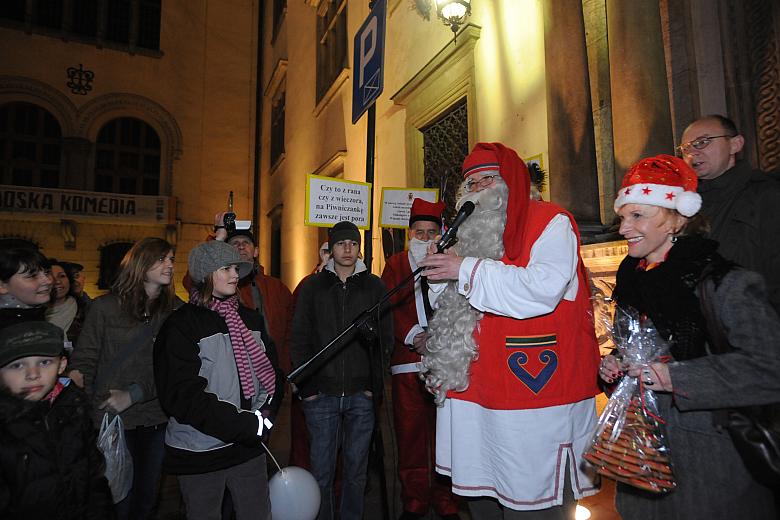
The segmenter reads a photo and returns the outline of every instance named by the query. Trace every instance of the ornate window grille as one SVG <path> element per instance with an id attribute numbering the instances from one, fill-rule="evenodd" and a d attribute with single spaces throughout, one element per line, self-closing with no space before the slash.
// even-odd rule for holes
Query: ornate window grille
<path id="1" fill-rule="evenodd" d="M 129 194 L 158 195 L 160 188 L 160 141 L 156 132 L 150 125 L 138 119 L 126 117 L 114 119 L 105 124 L 99 132 L 96 146 L 95 191 Z"/>
<path id="2" fill-rule="evenodd" d="M 457 102 L 443 114 L 431 123 L 419 130 L 423 133 L 424 153 L 424 187 L 439 188 L 441 198 L 447 204 L 444 215 L 445 221 L 450 220 L 455 214 L 454 208 L 461 182 L 461 169 L 463 161 L 468 153 L 468 124 L 466 99 L 464 98 Z"/>
<path id="3" fill-rule="evenodd" d="M 0 184 L 54 188 L 58 188 L 60 183 L 61 151 L 61 129 L 57 120 L 46 110 L 36 105 L 23 102 L 14 102 L 0 106 Z"/>

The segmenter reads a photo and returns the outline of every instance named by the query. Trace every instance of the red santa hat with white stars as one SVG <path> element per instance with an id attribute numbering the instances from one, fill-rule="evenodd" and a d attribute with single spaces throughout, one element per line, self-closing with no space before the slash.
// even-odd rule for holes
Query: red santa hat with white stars
<path id="1" fill-rule="evenodd" d="M 699 211 L 702 203 L 701 196 L 696 192 L 698 181 L 696 174 L 682 159 L 668 155 L 658 155 L 653 157 L 642 159 L 631 167 L 625 175 L 614 204 L 615 212 L 624 205 L 633 203 L 657 206 L 676 210 L 685 217 L 691 217 Z"/>

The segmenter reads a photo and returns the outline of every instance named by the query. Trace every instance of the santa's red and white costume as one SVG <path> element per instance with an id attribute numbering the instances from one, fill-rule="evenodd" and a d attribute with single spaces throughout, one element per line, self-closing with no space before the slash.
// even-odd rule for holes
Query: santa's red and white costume
<path id="1" fill-rule="evenodd" d="M 462 392 L 450 392 L 437 416 L 436 470 L 452 478 L 453 492 L 465 496 L 492 497 L 508 508 L 520 510 L 543 509 L 562 504 L 566 463 L 570 461 L 570 483 L 576 499 L 597 493 L 595 474 L 583 468 L 581 456 L 589 441 L 596 423 L 594 396 L 598 393 L 597 382 L 599 356 L 589 299 L 589 284 L 579 252 L 578 231 L 572 215 L 556 205 L 529 199 L 529 176 L 525 165 L 513 151 L 497 143 L 479 143 L 464 163 L 464 177 L 478 171 L 497 170 L 509 188 L 507 222 L 503 235 L 505 254 L 501 260 L 464 257 L 459 271 L 458 290 L 474 308 L 484 313 L 473 334 L 479 349 L 478 357 L 470 366 L 469 388 Z"/>
<path id="2" fill-rule="evenodd" d="M 399 478 L 401 485 L 401 498 L 404 511 L 425 515 L 431 506 L 439 516 L 454 515 L 458 510 L 458 504 L 451 491 L 449 479 L 437 474 L 434 468 L 434 451 L 436 407 L 431 396 L 419 376 L 421 356 L 412 348 L 414 337 L 427 329 L 428 321 L 426 314 L 419 274 L 413 284 L 409 282 L 392 297 L 392 306 L 395 342 L 391 362 L 394 426 L 397 441 Z M 396 254 L 388 259 L 381 278 L 390 290 L 409 277 L 418 268 L 412 251 L 408 250 Z M 443 202 L 431 203 L 421 199 L 414 199 L 410 214 L 410 225 L 419 220 L 433 221 L 441 226 L 441 216 L 445 206 Z M 430 305 L 435 305 L 436 291 L 428 291 Z"/>

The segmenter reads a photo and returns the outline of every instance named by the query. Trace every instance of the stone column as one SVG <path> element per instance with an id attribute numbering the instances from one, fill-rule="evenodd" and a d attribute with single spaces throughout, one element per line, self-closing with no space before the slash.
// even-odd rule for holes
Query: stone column
<path id="1" fill-rule="evenodd" d="M 615 182 L 618 187 L 626 169 L 640 158 L 661 153 L 674 154 L 674 148 L 662 33 L 658 0 L 627 1 L 623 0 L 607 0 L 607 14 L 615 164 Z"/>
<path id="2" fill-rule="evenodd" d="M 599 193 L 602 223 L 608 225 L 615 220 L 613 205 L 615 197 L 615 180 L 612 119 L 612 104 L 610 87 L 608 38 L 606 14 L 606 0 L 582 0 L 591 94 L 591 100 L 593 107 L 593 115 L 596 161 L 598 171 Z"/>
<path id="3" fill-rule="evenodd" d="M 550 192 L 552 200 L 569 210 L 580 223 L 601 224 L 591 101 L 582 7 L 582 0 L 546 0 L 542 3 L 544 7 L 544 30 L 546 81 Z"/>

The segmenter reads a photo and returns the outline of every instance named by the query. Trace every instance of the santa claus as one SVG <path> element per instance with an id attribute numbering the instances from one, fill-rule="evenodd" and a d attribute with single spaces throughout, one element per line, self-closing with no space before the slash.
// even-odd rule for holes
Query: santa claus
<path id="1" fill-rule="evenodd" d="M 581 464 L 581 455 L 590 440 L 596 420 L 594 396 L 599 392 L 596 379 L 599 357 L 589 299 L 589 284 L 579 252 L 578 231 L 573 216 L 558 206 L 530 198 L 530 182 L 527 167 L 514 151 L 498 143 L 479 143 L 464 161 L 462 193 L 458 206 L 470 199 L 477 207 L 459 229 L 457 246 L 437 255 L 434 249 L 420 263 L 430 281 L 449 280 L 448 285 L 437 299 L 437 310 L 430 324 L 423 360 L 426 383 L 440 405 L 437 418 L 436 463 L 438 472 L 452 477 L 453 492 L 468 497 L 472 518 L 515 518 L 519 515 L 546 518 L 572 518 L 576 500 L 598 492 L 594 474 Z"/>

